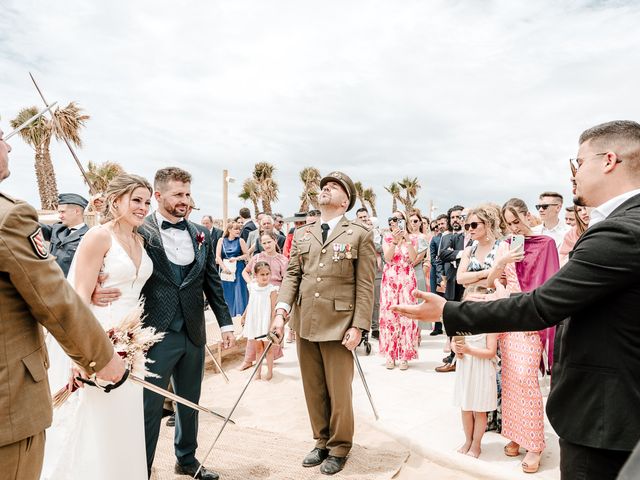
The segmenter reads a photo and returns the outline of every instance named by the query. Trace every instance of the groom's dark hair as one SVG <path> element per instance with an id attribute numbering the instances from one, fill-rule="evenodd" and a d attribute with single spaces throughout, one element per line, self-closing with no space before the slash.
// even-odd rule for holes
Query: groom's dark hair
<path id="1" fill-rule="evenodd" d="M 184 183 L 191 183 L 192 177 L 190 173 L 184 170 L 177 167 L 167 167 L 157 171 L 155 175 L 154 182 L 154 188 L 157 192 L 163 190 L 166 185 L 169 181 L 176 181 Z"/>

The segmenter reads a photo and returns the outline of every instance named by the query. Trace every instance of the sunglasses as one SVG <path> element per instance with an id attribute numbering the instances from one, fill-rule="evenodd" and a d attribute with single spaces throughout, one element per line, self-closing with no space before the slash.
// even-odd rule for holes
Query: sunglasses
<path id="1" fill-rule="evenodd" d="M 551 203 L 553 204 L 539 204 L 535 205 L 536 210 L 541 211 L 541 210 L 545 210 L 550 206 L 557 206 L 561 204 Z"/>
<path id="2" fill-rule="evenodd" d="M 398 222 L 398 218 L 394 217 L 390 217 L 388 218 L 388 222 L 389 224 L 393 223 L 397 223 Z"/>
<path id="3" fill-rule="evenodd" d="M 414 219 L 410 221 L 414 224 L 421 223 L 421 220 L 416 219 Z"/>
<path id="4" fill-rule="evenodd" d="M 469 223 L 464 225 L 464 229 L 467 230 L 472 229 L 474 230 L 478 228 L 479 224 L 484 224 L 484 222 L 471 222 Z"/>

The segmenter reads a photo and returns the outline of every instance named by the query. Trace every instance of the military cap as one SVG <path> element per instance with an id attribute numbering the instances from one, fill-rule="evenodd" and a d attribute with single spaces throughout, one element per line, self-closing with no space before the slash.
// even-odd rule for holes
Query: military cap
<path id="1" fill-rule="evenodd" d="M 84 209 L 88 206 L 88 201 L 80 195 L 72 193 L 63 193 L 58 195 L 58 204 L 61 205 L 71 204 L 72 205 L 78 205 Z"/>
<path id="2" fill-rule="evenodd" d="M 357 196 L 355 186 L 352 180 L 347 175 L 343 173 L 338 171 L 334 171 L 322 178 L 320 184 L 320 189 L 327 183 L 331 181 L 335 182 L 340 185 L 347 194 L 349 198 L 349 205 L 347 211 L 351 210 L 355 204 Z"/>

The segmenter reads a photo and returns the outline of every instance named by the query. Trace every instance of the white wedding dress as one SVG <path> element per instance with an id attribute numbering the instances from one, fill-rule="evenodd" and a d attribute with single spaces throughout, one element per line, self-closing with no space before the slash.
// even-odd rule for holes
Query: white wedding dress
<path id="1" fill-rule="evenodd" d="M 95 387 L 86 386 L 72 395 L 66 403 L 54 412 L 53 424 L 46 432 L 45 456 L 41 480 L 73 480 L 77 479 L 110 480 L 120 479 L 147 480 L 143 400 L 143 389 L 137 384 L 127 382 L 108 394 Z M 112 245 L 105 256 L 103 271 L 108 274 L 104 287 L 115 287 L 121 291 L 121 297 L 107 307 L 91 306 L 91 310 L 106 330 L 118 324 L 138 304 L 141 290 L 152 273 L 153 263 L 143 248 L 139 271 L 112 233 Z M 50 360 L 49 377 L 53 394 L 68 382 L 71 363 L 56 341 L 48 334 L 47 344 Z M 67 280 L 74 286 L 75 260 L 71 266 Z"/>

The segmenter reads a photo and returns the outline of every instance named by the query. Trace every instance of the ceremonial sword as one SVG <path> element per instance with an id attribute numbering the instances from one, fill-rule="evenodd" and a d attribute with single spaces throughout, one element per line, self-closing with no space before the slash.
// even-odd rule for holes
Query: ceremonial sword
<path id="1" fill-rule="evenodd" d="M 79 376 L 75 379 L 90 386 L 98 387 L 107 393 L 123 384 L 125 380 L 129 380 L 140 385 L 144 388 L 169 399 L 198 411 L 212 415 L 215 417 L 225 421 L 225 426 L 227 422 L 234 424 L 236 423 L 230 419 L 231 414 L 226 417 L 212 410 L 190 401 L 169 391 L 131 374 L 127 368 L 121 380 L 115 384 L 101 385 L 97 383 L 97 378 L 92 377 L 92 381 Z"/>
<path id="2" fill-rule="evenodd" d="M 3 138 L 3 141 L 7 142 L 6 141 L 26 127 L 34 121 L 52 109 L 58 102 L 54 102 L 50 105 L 49 105 L 44 109 L 34 115 L 24 122 L 18 127 Z"/>
<path id="3" fill-rule="evenodd" d="M 227 384 L 228 382 L 229 384 L 229 379 L 227 375 L 224 371 L 212 352 L 209 347 L 205 343 L 205 349 L 206 349 L 215 365 L 222 374 Z"/>
<path id="4" fill-rule="evenodd" d="M 274 336 L 278 340 L 280 339 L 274 331 L 269 334 L 266 334 L 255 338 L 255 340 L 259 340 L 268 336 L 269 342 L 264 351 L 258 360 L 256 365 L 243 389 L 216 436 L 211 446 L 202 460 L 198 469 L 192 478 L 197 478 L 207 459 L 210 455 L 218 440 L 243 396 L 256 373 L 261 367 L 263 361 L 274 343 L 273 338 Z"/>
<path id="5" fill-rule="evenodd" d="M 358 372 L 363 384 L 366 393 L 374 413 L 375 419 L 379 421 L 379 416 L 371 395 L 366 379 L 357 355 L 355 349 L 351 351 L 352 355 Z M 348 334 L 346 340 L 349 341 L 349 336 Z"/>

